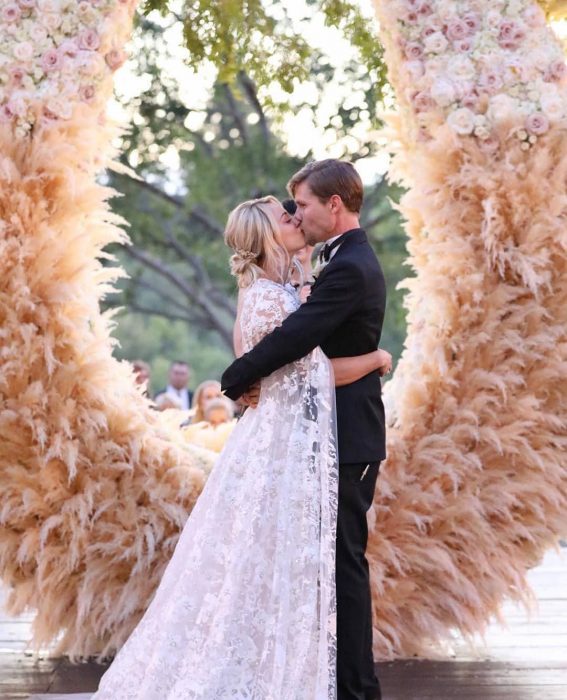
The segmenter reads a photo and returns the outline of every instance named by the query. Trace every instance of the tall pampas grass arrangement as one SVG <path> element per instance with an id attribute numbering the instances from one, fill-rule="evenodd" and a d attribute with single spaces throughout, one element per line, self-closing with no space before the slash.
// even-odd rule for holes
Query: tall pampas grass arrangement
<path id="1" fill-rule="evenodd" d="M 105 119 L 104 108 L 111 92 L 113 72 L 123 60 L 123 47 L 131 28 L 134 4 L 103 0 L 96 5 L 61 3 L 54 15 L 44 3 L 4 5 L 0 34 L 2 86 L 0 104 L 0 575 L 9 588 L 8 610 L 16 615 L 29 607 L 37 611 L 33 631 L 36 647 L 60 638 L 56 651 L 74 656 L 110 653 L 119 648 L 146 608 L 185 521 L 202 488 L 213 454 L 189 446 L 178 432 L 168 427 L 135 385 L 131 367 L 112 358 L 111 314 L 100 315 L 99 302 L 121 271 L 108 266 L 104 247 L 113 242 L 128 243 L 119 219 L 109 209 L 108 200 L 115 193 L 95 181 L 97 173 L 110 164 L 109 146 L 118 129 Z"/>
<path id="2" fill-rule="evenodd" d="M 393 158 L 390 176 L 409 189 L 400 204 L 408 235 L 409 261 L 417 276 L 407 282 L 408 336 L 402 358 L 385 392 L 389 422 L 388 458 L 379 477 L 369 549 L 374 585 L 375 653 L 381 657 L 428 655 L 456 629 L 467 636 L 480 631 L 506 598 L 530 601 L 525 575 L 567 529 L 567 200 L 564 189 L 567 176 L 567 71 L 560 46 L 537 3 L 527 0 L 375 0 L 375 5 L 398 109 L 386 122 Z"/>

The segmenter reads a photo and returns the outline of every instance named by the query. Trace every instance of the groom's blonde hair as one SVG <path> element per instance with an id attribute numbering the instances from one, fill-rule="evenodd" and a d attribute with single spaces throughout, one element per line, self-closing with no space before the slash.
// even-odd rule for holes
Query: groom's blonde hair
<path id="1" fill-rule="evenodd" d="M 290 264 L 290 257 L 285 249 L 281 240 L 279 225 L 270 207 L 271 204 L 279 204 L 279 200 L 271 195 L 262 198 L 246 201 L 238 205 L 229 215 L 224 235 L 225 242 L 234 252 L 230 260 L 231 272 L 236 278 L 239 287 L 247 287 L 266 271 L 274 272 L 283 282 L 287 280 Z"/>

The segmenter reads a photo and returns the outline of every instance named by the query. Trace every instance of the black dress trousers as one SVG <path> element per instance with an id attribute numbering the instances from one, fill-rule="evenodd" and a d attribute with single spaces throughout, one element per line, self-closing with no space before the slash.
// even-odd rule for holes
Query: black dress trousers
<path id="1" fill-rule="evenodd" d="M 368 539 L 367 512 L 372 504 L 380 463 L 339 464 L 339 486 L 336 563 L 337 615 L 337 668 L 338 700 L 381 700 L 380 685 L 375 673 L 372 650 L 372 617 L 369 568 L 365 553 Z"/>

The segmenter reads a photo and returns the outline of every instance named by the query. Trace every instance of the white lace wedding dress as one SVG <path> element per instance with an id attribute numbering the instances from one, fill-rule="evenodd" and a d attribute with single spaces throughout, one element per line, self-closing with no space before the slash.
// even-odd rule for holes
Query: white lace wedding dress
<path id="1" fill-rule="evenodd" d="M 39 695 L 33 698 L 72 700 L 229 700 L 334 700 L 336 693 L 335 543 L 338 478 L 334 421 L 334 390 L 331 364 L 318 348 L 308 356 L 281 369 L 263 380 L 258 409 L 248 409 L 234 430 L 182 532 L 170 563 L 147 611 L 102 678 L 96 694 Z M 300 305 L 294 290 L 261 278 L 244 292 L 241 315 L 242 338 L 245 352 Z"/>

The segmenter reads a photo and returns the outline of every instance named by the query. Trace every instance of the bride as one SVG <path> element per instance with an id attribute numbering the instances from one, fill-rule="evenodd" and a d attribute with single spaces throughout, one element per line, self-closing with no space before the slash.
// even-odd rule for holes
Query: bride
<path id="1" fill-rule="evenodd" d="M 335 571 L 334 567 L 338 471 L 335 432 L 334 385 L 351 383 L 386 364 L 388 355 L 380 350 L 358 357 L 329 361 L 319 347 L 304 358 L 284 367 L 262 381 L 258 407 L 247 409 L 231 435 L 181 533 L 177 546 L 147 611 L 102 678 L 95 694 L 39 695 L 32 698 L 76 700 L 84 698 L 100 700 L 334 700 L 336 693 Z M 224 239 L 232 249 L 231 268 L 240 288 L 238 331 L 242 353 L 248 351 L 301 304 L 296 291 L 288 282 L 294 255 L 306 245 L 303 234 L 277 199 L 272 196 L 241 203 L 229 216 Z"/>

